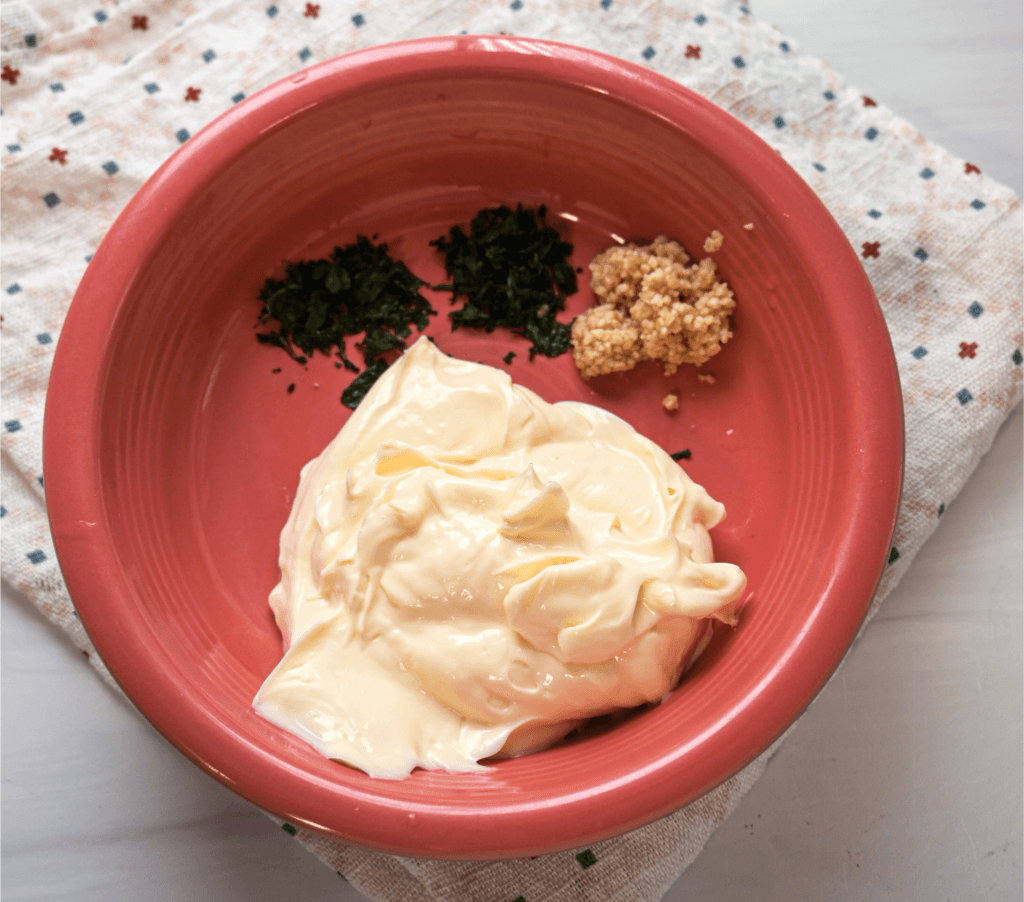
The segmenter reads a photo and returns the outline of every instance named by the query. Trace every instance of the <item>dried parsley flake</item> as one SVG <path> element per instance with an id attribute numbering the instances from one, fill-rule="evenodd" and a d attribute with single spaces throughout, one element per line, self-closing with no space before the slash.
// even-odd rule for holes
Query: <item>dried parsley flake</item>
<path id="1" fill-rule="evenodd" d="M 365 370 L 357 376 L 342 393 L 341 400 L 345 406 L 355 409 L 376 381 L 388 368 L 387 361 L 378 358 L 368 364 Z"/>

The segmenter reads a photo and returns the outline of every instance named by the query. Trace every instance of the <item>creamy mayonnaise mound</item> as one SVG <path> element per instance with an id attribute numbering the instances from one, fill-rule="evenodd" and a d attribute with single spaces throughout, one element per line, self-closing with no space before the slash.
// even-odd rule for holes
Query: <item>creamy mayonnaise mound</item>
<path id="1" fill-rule="evenodd" d="M 311 743 L 320 752 L 378 777 L 401 778 L 415 769 L 481 770 L 480 760 L 496 754 L 518 755 L 547 746 L 590 717 L 661 699 L 707 642 L 711 617 L 731 624 L 747 579 L 736 565 L 713 562 L 709 532 L 725 511 L 663 451 L 623 421 L 597 407 L 575 402 L 547 403 L 494 368 L 450 358 L 422 337 L 381 377 L 325 452 L 304 467 L 293 508 L 280 539 L 281 580 L 269 597 L 287 651 L 253 701 L 258 714 Z"/>

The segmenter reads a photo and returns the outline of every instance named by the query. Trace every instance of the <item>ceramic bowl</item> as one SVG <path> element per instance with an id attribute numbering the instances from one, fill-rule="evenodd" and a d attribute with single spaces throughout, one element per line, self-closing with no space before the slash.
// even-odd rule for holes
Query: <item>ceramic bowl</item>
<path id="1" fill-rule="evenodd" d="M 81 281 L 56 348 L 45 419 L 45 480 L 56 551 L 80 618 L 112 674 L 145 716 L 194 763 L 255 804 L 287 820 L 362 847 L 410 855 L 468 859 L 525 856 L 582 846 L 655 820 L 698 798 L 755 759 L 792 724 L 830 677 L 859 630 L 889 553 L 902 473 L 902 415 L 897 372 L 883 317 L 855 252 L 817 197 L 777 153 L 722 109 L 653 72 L 588 50 L 526 39 L 463 36 L 422 40 L 361 51 L 310 67 L 244 100 L 189 140 L 143 186 L 111 228 Z M 687 472 L 727 506 L 727 520 L 713 532 L 717 558 L 740 564 L 750 579 L 738 627 L 720 629 L 696 666 L 664 702 L 539 753 L 499 762 L 480 775 L 417 771 L 404 781 L 377 780 L 331 761 L 255 715 L 250 702 L 283 651 L 266 598 L 278 579 L 278 544 L 303 464 L 320 452 L 350 414 L 338 399 L 350 375 L 319 354 L 304 367 L 255 338 L 260 287 L 290 260 L 320 256 L 362 234 L 377 237 L 429 283 L 443 281 L 443 262 L 429 242 L 481 208 L 501 204 L 545 205 L 583 270 L 595 254 L 618 241 L 670 236 L 699 256 L 713 228 L 725 235 L 715 259 L 738 299 L 734 338 L 706 368 L 715 384 L 645 364 L 626 374 L 581 380 L 569 356 L 529 359 L 524 340 L 506 333 L 451 332 L 445 295 L 428 293 L 439 313 L 428 330 L 447 353 L 500 366 L 513 349 L 512 377 L 552 401 L 571 397 L 617 412 L 670 452 L 690 449 Z M 593 302 L 584 274 L 565 319 Z M 660 402 L 673 391 L 681 409 L 668 415 Z"/>

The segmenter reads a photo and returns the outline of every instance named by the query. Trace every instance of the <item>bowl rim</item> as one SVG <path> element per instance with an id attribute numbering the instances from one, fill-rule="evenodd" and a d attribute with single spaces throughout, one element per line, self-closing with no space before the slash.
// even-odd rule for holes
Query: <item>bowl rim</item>
<path id="1" fill-rule="evenodd" d="M 57 342 L 44 414 L 43 461 L 50 523 L 57 557 L 81 621 L 115 680 L 158 731 L 202 769 L 256 805 L 296 824 L 369 849 L 408 855 L 461 859 L 516 857 L 573 848 L 630 830 L 683 806 L 733 775 L 770 747 L 803 712 L 839 665 L 862 625 L 885 566 L 895 527 L 904 470 L 903 408 L 896 362 L 883 315 L 863 268 L 844 233 L 809 186 L 766 142 L 726 111 L 669 78 L 601 52 L 552 41 L 506 36 L 464 36 L 421 38 L 364 49 L 318 63 L 267 86 L 220 115 L 177 149 L 132 198 L 105 236 L 80 283 Z M 106 526 L 98 435 L 111 322 L 119 315 L 138 268 L 131 259 L 154 254 L 164 231 L 201 186 L 253 140 L 319 102 L 416 75 L 444 74 L 454 71 L 544 78 L 605 94 L 689 132 L 697 130 L 718 158 L 740 170 L 742 158 L 753 156 L 771 179 L 773 194 L 784 207 L 797 205 L 814 213 L 813 223 L 787 222 L 794 235 L 813 236 L 823 250 L 819 276 L 841 296 L 856 296 L 868 310 L 856 340 L 876 345 L 875 371 L 859 373 L 857 387 L 873 405 L 863 443 L 869 501 L 857 505 L 857 549 L 873 565 L 850 577 L 856 599 L 830 620 L 827 634 L 817 621 L 809 626 L 819 644 L 788 649 L 760 696 L 774 714 L 756 718 L 761 728 L 750 734 L 751 711 L 731 712 L 719 743 L 725 768 L 717 760 L 682 772 L 680 755 L 669 756 L 633 779 L 585 792 L 572 791 L 545 803 L 495 805 L 461 817 L 457 804 L 415 807 L 351 790 L 339 805 L 339 790 L 311 778 L 295 765 L 245 746 L 230 771 L 203 726 L 214 714 L 176 685 L 171 672 L 151 664 L 142 669 L 130 653 L 137 626 L 103 615 L 104 602 L 129 592 Z M 605 809 L 612 798 L 619 812 L 610 825 Z M 798 668 L 810 669 L 816 680 L 794 679 Z M 443 849 L 428 834 L 434 829 L 443 837 Z M 335 805 L 325 813 L 323 798 Z M 361 809 L 357 824 L 351 808 Z"/>

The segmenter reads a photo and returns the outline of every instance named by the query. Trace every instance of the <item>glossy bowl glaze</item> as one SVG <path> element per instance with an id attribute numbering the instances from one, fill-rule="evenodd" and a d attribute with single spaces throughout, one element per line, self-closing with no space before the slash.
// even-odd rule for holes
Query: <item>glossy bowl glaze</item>
<path id="1" fill-rule="evenodd" d="M 187 142 L 137 193 L 99 247 L 73 301 L 56 350 L 45 419 L 44 451 L 48 504 L 58 557 L 82 621 L 116 679 L 148 719 L 180 750 L 222 783 L 287 820 L 371 849 L 450 858 L 514 857 L 579 846 L 645 824 L 699 797 L 755 758 L 796 719 L 836 668 L 860 626 L 889 552 L 902 472 L 902 416 L 897 373 L 885 324 L 856 254 L 815 195 L 774 151 L 728 114 L 673 82 L 619 60 L 565 45 L 509 38 L 454 37 L 374 48 L 316 65 L 245 100 Z M 712 228 L 726 236 L 716 261 L 738 297 L 734 340 L 707 367 L 717 381 L 700 383 L 693 368 L 668 378 L 654 365 L 583 382 L 569 357 L 529 360 L 524 341 L 504 333 L 450 332 L 444 295 L 432 294 L 440 314 L 428 330 L 448 353 L 500 366 L 509 349 L 517 352 L 510 373 L 548 400 L 579 399 L 610 408 L 671 452 L 690 449 L 686 470 L 727 506 L 728 518 L 713 534 L 718 558 L 741 564 L 750 581 L 739 627 L 719 630 L 698 665 L 664 703 L 541 753 L 496 763 L 485 775 L 416 772 L 404 782 L 379 781 L 328 760 L 255 715 L 250 702 L 282 651 L 266 598 L 277 579 L 278 540 L 304 463 L 317 454 L 347 419 L 338 397 L 350 376 L 321 354 L 304 367 L 254 338 L 261 283 L 291 259 L 321 255 L 361 234 L 376 235 L 430 283 L 443 280 L 443 263 L 429 242 L 486 205 L 545 203 L 581 267 L 615 241 L 675 237 L 698 256 Z M 585 276 L 568 316 L 591 304 Z M 670 390 L 680 395 L 680 411 L 669 415 L 660 404 Z"/>

